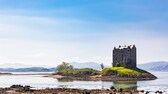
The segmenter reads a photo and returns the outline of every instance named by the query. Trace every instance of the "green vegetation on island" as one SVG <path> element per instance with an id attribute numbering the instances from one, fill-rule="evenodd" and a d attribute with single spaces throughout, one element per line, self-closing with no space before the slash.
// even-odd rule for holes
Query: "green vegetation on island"
<path id="1" fill-rule="evenodd" d="M 150 73 L 144 70 L 137 68 L 132 68 L 120 67 L 122 66 L 118 67 L 104 68 L 103 64 L 100 64 L 100 66 L 102 69 L 102 71 L 95 70 L 91 68 L 88 68 L 76 69 L 72 67 L 74 66 L 70 65 L 68 64 L 70 63 L 63 62 L 63 63 L 57 66 L 55 75 L 61 75 L 61 77 L 65 78 L 63 79 L 80 80 L 104 80 L 108 81 L 113 80 L 150 80 L 158 78 L 156 77 Z M 60 81 L 63 78 L 59 78 Z"/>
<path id="2" fill-rule="evenodd" d="M 102 67 L 102 71 L 95 70 L 90 68 L 74 69 L 72 65 L 69 65 L 69 63 L 63 62 L 62 64 L 58 65 L 56 69 L 58 70 L 55 72 L 65 74 L 81 75 L 85 74 L 86 76 L 86 74 L 89 75 L 105 74 L 109 72 L 112 72 L 116 74 L 125 74 L 132 75 L 136 75 L 144 73 L 148 73 L 147 71 L 137 68 L 133 68 L 117 67 L 105 68 L 103 69 Z M 99 65 L 102 66 L 102 65 L 103 64 Z"/>
<path id="3" fill-rule="evenodd" d="M 69 65 L 69 63 L 63 62 L 62 64 L 58 65 L 56 69 L 57 69 L 56 72 L 57 74 L 66 75 L 80 76 L 85 75 L 95 75 L 100 74 L 100 71 L 89 68 L 75 69 L 74 69 L 72 65 Z"/>
<path id="4" fill-rule="evenodd" d="M 147 71 L 137 68 L 132 68 L 118 67 L 113 67 L 111 68 L 106 68 L 102 70 L 102 74 L 105 74 L 111 71 L 112 72 L 116 73 L 117 74 L 127 74 L 132 75 L 130 74 L 135 75 L 145 73 L 149 73 Z"/>

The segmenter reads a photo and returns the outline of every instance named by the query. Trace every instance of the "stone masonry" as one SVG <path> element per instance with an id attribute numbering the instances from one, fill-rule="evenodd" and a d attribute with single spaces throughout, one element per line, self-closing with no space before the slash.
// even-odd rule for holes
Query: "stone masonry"
<path id="1" fill-rule="evenodd" d="M 126 45 L 124 46 L 119 46 L 118 48 L 114 47 L 113 54 L 113 67 L 119 67 L 119 66 L 123 67 L 132 68 L 136 68 L 136 49 L 135 45 L 131 45 L 127 46 Z"/>

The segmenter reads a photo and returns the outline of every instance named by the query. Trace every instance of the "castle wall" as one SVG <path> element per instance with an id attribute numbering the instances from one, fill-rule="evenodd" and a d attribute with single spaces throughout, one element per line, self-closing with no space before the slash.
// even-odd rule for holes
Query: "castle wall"
<path id="1" fill-rule="evenodd" d="M 114 47 L 113 54 L 113 67 L 118 65 L 124 67 L 135 68 L 136 66 L 136 47 L 134 46 L 127 46 L 129 47 L 125 47 L 121 48 L 123 47 L 115 48 Z"/>

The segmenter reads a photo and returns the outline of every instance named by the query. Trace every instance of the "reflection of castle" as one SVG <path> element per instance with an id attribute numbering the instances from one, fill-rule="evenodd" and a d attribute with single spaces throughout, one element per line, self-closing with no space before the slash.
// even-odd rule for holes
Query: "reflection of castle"
<path id="1" fill-rule="evenodd" d="M 118 48 L 114 47 L 113 54 L 113 67 L 118 66 L 132 68 L 136 68 L 136 49 L 135 45 L 130 45 L 128 46 L 119 46 Z"/>
<path id="2" fill-rule="evenodd" d="M 125 87 L 125 89 L 137 90 L 137 81 L 113 81 L 114 87 Z"/>

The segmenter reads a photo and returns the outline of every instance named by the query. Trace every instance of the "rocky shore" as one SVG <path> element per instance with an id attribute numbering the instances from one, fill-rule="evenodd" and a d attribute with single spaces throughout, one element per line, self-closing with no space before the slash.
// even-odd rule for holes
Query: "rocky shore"
<path id="1" fill-rule="evenodd" d="M 162 94 L 165 92 L 161 91 L 157 91 L 153 92 L 151 91 L 137 90 L 133 90 L 121 89 L 123 88 L 116 89 L 113 87 L 112 87 L 108 89 L 94 89 L 90 90 L 82 89 L 84 90 L 80 89 L 76 89 L 64 88 L 54 88 L 38 89 L 33 89 L 29 86 L 15 85 L 10 86 L 12 87 L 6 88 L 0 88 L 0 94 L 147 94 L 151 92 L 153 93 L 151 94 Z"/>
<path id="2" fill-rule="evenodd" d="M 83 76 L 79 75 L 81 76 L 71 75 L 50 75 L 47 77 L 57 78 L 55 79 L 62 80 L 66 79 L 71 80 L 84 80 L 99 81 L 108 81 L 123 80 L 153 80 L 157 79 L 157 77 L 149 73 L 143 73 L 145 74 L 133 75 L 120 75 L 122 74 L 118 75 L 81 75 Z"/>

